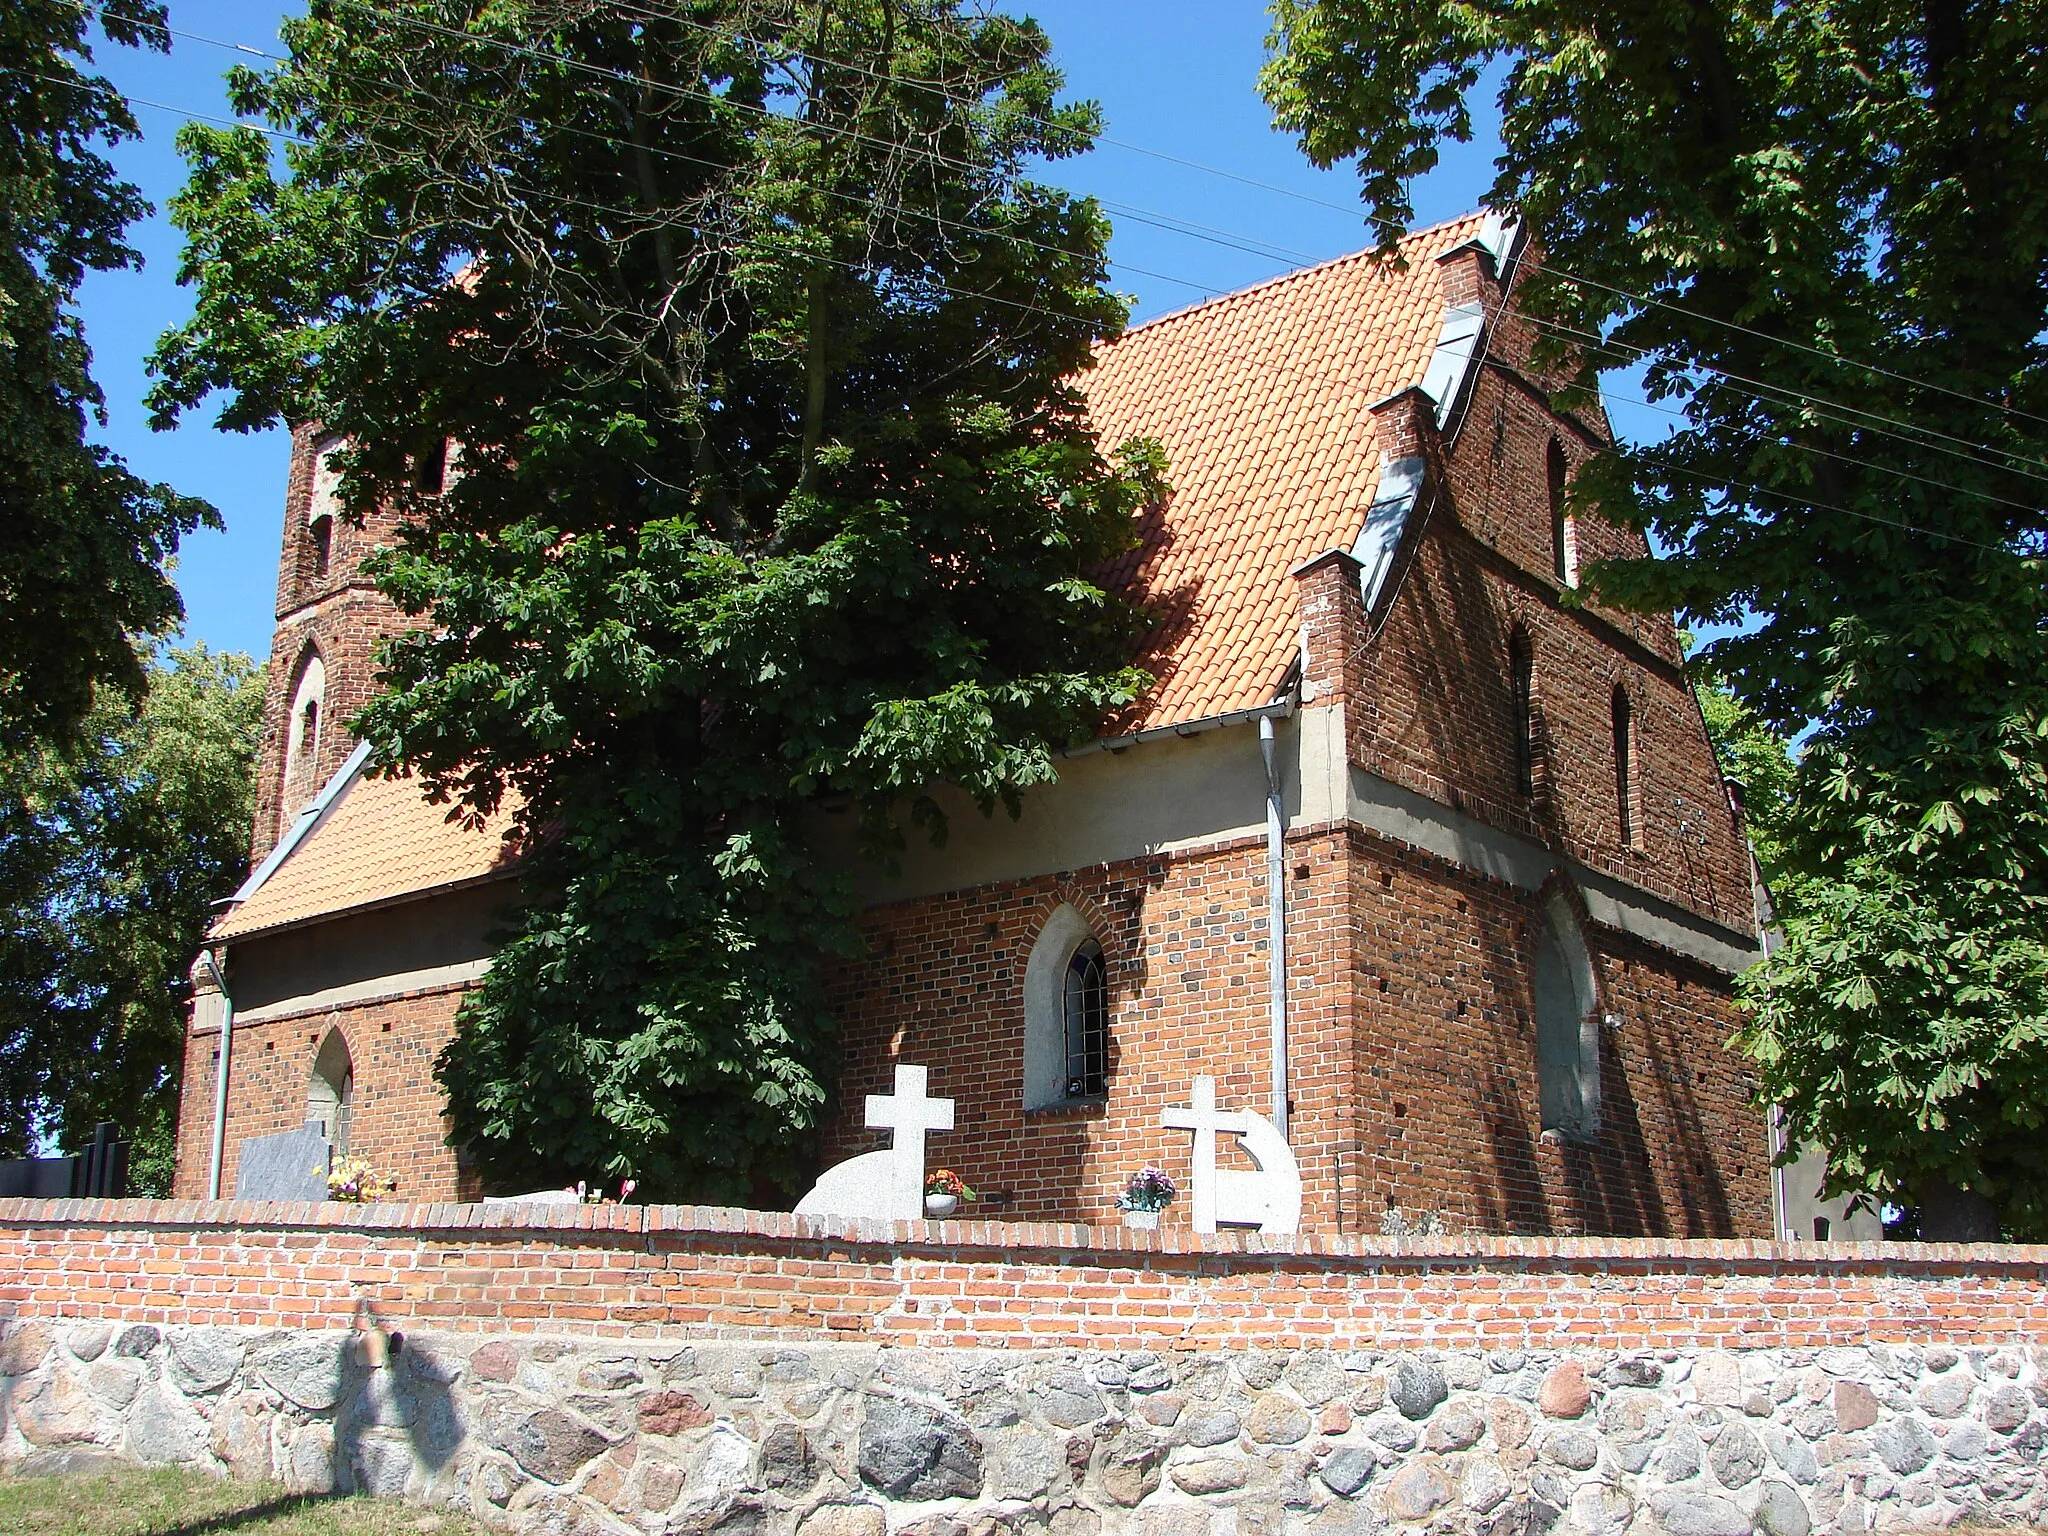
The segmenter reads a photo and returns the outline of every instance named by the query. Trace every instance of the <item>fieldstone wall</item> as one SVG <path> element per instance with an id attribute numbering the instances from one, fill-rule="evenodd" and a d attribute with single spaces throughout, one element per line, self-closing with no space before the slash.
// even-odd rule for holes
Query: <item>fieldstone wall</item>
<path id="1" fill-rule="evenodd" d="M 1726 1351 L 1232 1349 L 1140 1352 L 499 1336 L 26 1320 L 0 1334 L 0 1462 L 44 1466 L 95 1453 L 283 1481 L 300 1490 L 361 1489 L 467 1511 L 491 1525 L 558 1536 L 1255 1536 L 1400 1528 L 1488 1536 L 1738 1536 L 1930 1528 L 1964 1519 L 2038 1523 L 2048 1516 L 2048 1349 L 1889 1344 Z"/>

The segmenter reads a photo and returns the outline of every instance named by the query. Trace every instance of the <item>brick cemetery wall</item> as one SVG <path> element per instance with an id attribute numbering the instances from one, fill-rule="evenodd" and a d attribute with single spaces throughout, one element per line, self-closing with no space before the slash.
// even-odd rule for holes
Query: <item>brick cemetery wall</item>
<path id="1" fill-rule="evenodd" d="M 2048 1249 L 1845 1246 L 1643 1240 L 1196 1238 L 1032 1224 L 857 1225 L 695 1208 L 342 1207 L 4 1201 L 0 1216 L 0 1461 L 48 1466 L 85 1452 L 411 1497 L 520 1531 L 825 1536 L 1164 1536 L 1383 1530 L 1713 1536 L 1929 1528 L 1965 1518 L 2038 1523 L 2048 1514 Z"/>

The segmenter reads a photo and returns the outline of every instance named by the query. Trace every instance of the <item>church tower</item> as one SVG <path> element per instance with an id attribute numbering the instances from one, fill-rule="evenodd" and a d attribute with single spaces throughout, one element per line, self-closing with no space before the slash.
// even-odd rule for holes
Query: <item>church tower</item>
<path id="1" fill-rule="evenodd" d="M 356 743 L 347 723 L 377 690 L 375 652 L 381 642 L 409 627 L 406 620 L 361 570 L 368 553 L 396 537 L 397 517 L 380 509 L 355 526 L 342 514 L 333 457 L 342 440 L 312 425 L 294 430 L 279 569 L 275 629 L 268 670 L 251 857 L 259 862 L 348 756 Z M 421 466 L 423 483 L 445 471 L 445 459 Z"/>

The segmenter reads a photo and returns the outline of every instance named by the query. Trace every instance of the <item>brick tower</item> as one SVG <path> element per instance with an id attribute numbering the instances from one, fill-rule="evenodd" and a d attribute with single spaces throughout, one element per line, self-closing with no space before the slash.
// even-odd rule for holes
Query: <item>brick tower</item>
<path id="1" fill-rule="evenodd" d="M 375 692 L 377 646 L 409 625 L 365 575 L 361 565 L 372 549 L 396 535 L 396 515 L 380 510 L 355 524 L 341 510 L 332 455 L 340 439 L 304 425 L 294 432 L 278 579 L 275 630 L 268 669 L 251 856 L 259 862 L 347 757 L 355 744 L 347 723 Z"/>

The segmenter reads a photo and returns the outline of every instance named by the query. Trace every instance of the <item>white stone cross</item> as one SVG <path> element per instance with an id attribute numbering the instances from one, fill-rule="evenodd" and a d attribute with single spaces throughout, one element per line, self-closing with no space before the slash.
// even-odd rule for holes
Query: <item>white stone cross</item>
<path id="1" fill-rule="evenodd" d="M 922 1219 L 923 1209 L 927 1132 L 952 1130 L 956 1124 L 953 1099 L 927 1097 L 928 1068 L 901 1064 L 895 1067 L 894 1095 L 871 1094 L 866 1097 L 866 1124 L 872 1128 L 890 1128 L 893 1132 L 890 1174 L 890 1214 L 896 1219 Z"/>
<path id="2" fill-rule="evenodd" d="M 1192 1221 L 1197 1232 L 1216 1231 L 1216 1174 L 1217 1132 L 1242 1136 L 1248 1128 L 1245 1114 L 1217 1110 L 1214 1078 L 1202 1075 L 1194 1080 L 1191 1107 L 1169 1107 L 1162 1112 L 1162 1127 L 1194 1131 L 1194 1159 L 1192 1185 Z"/>
<path id="3" fill-rule="evenodd" d="M 1289 1145 L 1268 1119 L 1252 1111 L 1218 1111 L 1213 1077 L 1196 1077 L 1189 1107 L 1168 1107 L 1161 1116 L 1164 1128 L 1193 1130 L 1192 1225 L 1197 1232 L 1214 1233 L 1219 1221 L 1254 1226 L 1265 1232 L 1291 1233 L 1298 1230 L 1302 1193 L 1298 1164 Z M 1217 1133 L 1241 1137 L 1243 1150 L 1256 1166 L 1256 1172 L 1217 1169 Z"/>
<path id="4" fill-rule="evenodd" d="M 927 1133 L 955 1128 L 954 1100 L 927 1096 L 928 1072 L 925 1067 L 897 1064 L 893 1094 L 867 1095 L 865 1125 L 894 1131 L 890 1148 L 860 1155 L 829 1168 L 795 1208 L 797 1213 L 893 1220 L 920 1220 L 924 1214 L 925 1142 Z"/>

